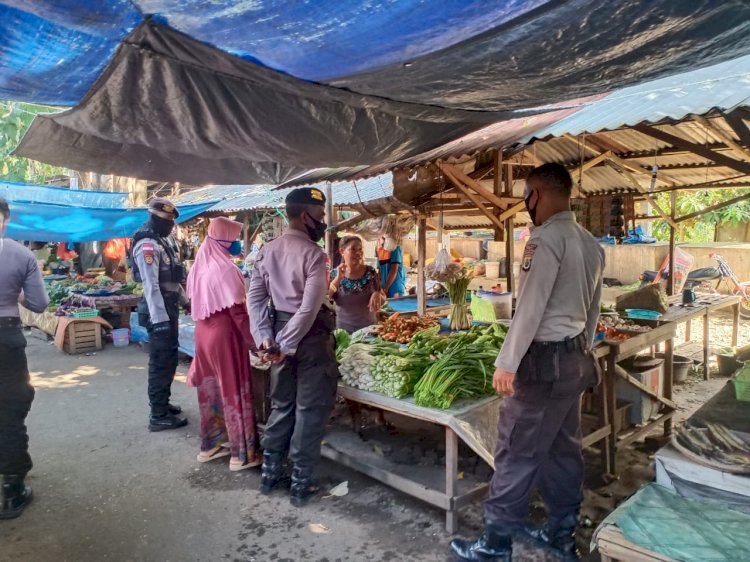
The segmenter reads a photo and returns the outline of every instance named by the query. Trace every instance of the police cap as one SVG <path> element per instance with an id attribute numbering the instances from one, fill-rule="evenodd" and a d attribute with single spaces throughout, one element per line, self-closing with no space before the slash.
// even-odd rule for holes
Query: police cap
<path id="1" fill-rule="evenodd" d="M 311 205 L 317 205 L 324 206 L 326 201 L 324 194 L 321 190 L 314 188 L 297 188 L 290 192 L 287 196 L 285 201 L 286 205 L 294 204 Z"/>
<path id="2" fill-rule="evenodd" d="M 154 198 L 149 203 L 148 208 L 148 212 L 163 219 L 170 220 L 174 220 L 179 217 L 179 211 L 170 201 L 164 198 Z"/>

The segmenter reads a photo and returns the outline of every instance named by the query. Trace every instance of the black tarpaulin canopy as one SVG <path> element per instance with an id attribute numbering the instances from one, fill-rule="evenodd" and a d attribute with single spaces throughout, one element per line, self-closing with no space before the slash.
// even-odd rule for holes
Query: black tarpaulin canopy
<path id="1" fill-rule="evenodd" d="M 144 20 L 120 45 L 104 71 L 78 105 L 69 112 L 37 118 L 16 154 L 76 169 L 186 183 L 279 183 L 311 168 L 368 165 L 398 161 L 434 148 L 486 125 L 520 115 L 512 110 L 546 111 L 550 103 L 601 92 L 750 53 L 750 5 L 740 1 L 695 0 L 691 2 L 616 0 L 602 4 L 581 0 L 543 2 L 520 2 L 525 8 L 497 20 L 497 25 L 480 26 L 444 48 L 414 49 L 419 55 L 410 58 L 409 34 L 401 30 L 400 45 L 384 66 L 350 64 L 366 71 L 359 74 L 336 74 L 347 65 L 332 64 L 324 83 L 301 80 L 302 69 L 287 51 L 290 75 L 264 66 L 264 57 L 222 50 L 224 19 L 214 20 L 205 43 L 172 29 L 177 19 Z M 377 36 L 363 16 L 361 40 L 365 58 Z M 356 61 L 360 52 L 351 47 L 339 60 Z M 244 12 L 248 35 L 260 23 Z M 388 23 L 388 7 L 382 6 L 379 21 Z M 155 0 L 147 4 L 157 11 L 167 5 Z M 390 41 L 387 24 L 377 31 Z M 328 44 L 326 55 L 336 60 Z M 280 25 L 286 15 L 278 13 Z"/>

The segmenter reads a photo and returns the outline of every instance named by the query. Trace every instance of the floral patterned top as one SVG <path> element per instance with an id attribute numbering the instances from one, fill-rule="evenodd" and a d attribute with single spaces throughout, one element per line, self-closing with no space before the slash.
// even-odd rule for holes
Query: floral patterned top
<path id="1" fill-rule="evenodd" d="M 377 319 L 376 315 L 369 310 L 369 303 L 372 295 L 381 291 L 379 274 L 373 267 L 366 266 L 364 275 L 356 280 L 346 277 L 342 279 L 337 291 L 332 297 L 337 306 L 337 327 L 352 332 L 376 323 Z M 332 273 L 332 279 L 336 277 L 335 269 Z"/>

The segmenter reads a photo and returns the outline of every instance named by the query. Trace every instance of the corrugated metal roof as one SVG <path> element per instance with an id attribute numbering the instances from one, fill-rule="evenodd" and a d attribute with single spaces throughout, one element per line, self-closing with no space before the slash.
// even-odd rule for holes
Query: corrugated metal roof
<path id="1" fill-rule="evenodd" d="M 739 106 L 747 105 L 750 98 L 750 55 L 724 63 L 618 90 L 602 99 L 588 103 L 578 112 L 549 126 L 538 134 L 539 138 L 615 129 L 645 122 L 658 123 L 666 120 L 677 121 L 691 114 L 702 115 L 714 109 L 729 111 Z"/>
<path id="2" fill-rule="evenodd" d="M 211 186 L 191 191 L 173 199 L 176 205 L 217 200 L 217 204 L 210 208 L 208 212 L 213 213 L 227 213 L 259 209 L 283 207 L 285 197 L 293 188 L 277 189 L 272 185 L 256 185 L 252 186 L 234 185 L 223 186 Z M 343 206 L 354 205 L 393 196 L 392 174 L 388 173 L 380 176 L 362 180 L 334 183 L 332 187 L 333 201 L 335 206 Z M 325 190 L 326 182 L 304 185 Z"/>

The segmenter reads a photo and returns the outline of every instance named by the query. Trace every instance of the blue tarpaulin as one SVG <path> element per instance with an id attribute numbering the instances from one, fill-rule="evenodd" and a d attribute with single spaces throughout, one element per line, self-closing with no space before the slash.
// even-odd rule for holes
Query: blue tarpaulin
<path id="1" fill-rule="evenodd" d="M 127 194 L 72 190 L 42 186 L 11 183 L 0 183 L 0 195 L 9 202 L 11 209 L 11 219 L 8 225 L 6 237 L 17 240 L 68 242 L 81 242 L 100 241 L 131 236 L 148 219 L 148 211 L 144 208 L 130 208 L 124 206 L 127 201 Z M 192 219 L 209 208 L 216 202 L 208 202 L 200 204 L 181 206 L 178 223 Z"/>
<path id="2" fill-rule="evenodd" d="M 281 183 L 311 168 L 385 164 L 415 156 L 492 123 L 550 109 L 550 104 L 597 94 L 750 54 L 750 4 L 745 0 L 651 0 L 609 0 L 507 0 L 489 3 L 483 0 L 402 0 L 286 2 L 281 0 L 108 0 L 0 0 L 0 98 L 77 107 L 69 112 L 36 118 L 16 154 L 70 168 L 124 176 L 199 184 Z"/>

